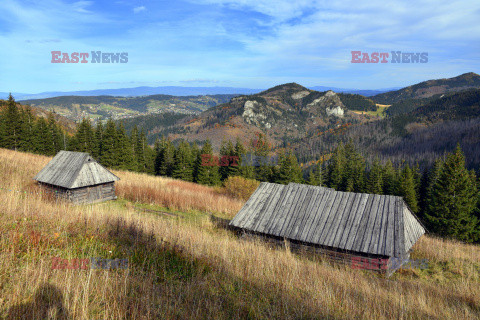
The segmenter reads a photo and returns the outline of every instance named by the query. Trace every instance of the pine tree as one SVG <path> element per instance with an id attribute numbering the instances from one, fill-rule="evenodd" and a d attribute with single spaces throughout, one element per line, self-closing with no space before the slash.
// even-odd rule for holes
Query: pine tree
<path id="1" fill-rule="evenodd" d="M 403 197 L 404 200 L 412 211 L 417 214 L 418 210 L 418 200 L 415 183 L 414 176 L 411 169 L 407 163 L 401 171 L 399 175 L 400 178 L 398 186 L 399 188 L 398 195 Z"/>
<path id="2" fill-rule="evenodd" d="M 197 173 L 196 178 L 196 182 L 202 184 L 214 186 L 220 184 L 220 177 L 218 164 L 214 162 L 209 161 L 207 166 L 202 160 L 205 158 L 213 159 L 213 152 L 211 144 L 208 139 L 203 146 L 200 152 L 197 156 L 196 163 L 196 171 Z"/>
<path id="3" fill-rule="evenodd" d="M 452 237 L 464 241 L 471 242 L 479 239 L 480 228 L 478 224 L 478 220 L 474 213 L 475 211 L 479 195 L 477 190 L 476 177 L 465 168 L 465 158 L 458 144 L 455 152 L 448 155 L 439 176 L 432 189 L 432 196 L 431 200 L 428 204 L 429 208 L 426 218 L 432 230 L 436 233 L 443 236 Z"/>
<path id="4" fill-rule="evenodd" d="M 370 170 L 368 175 L 367 186 L 367 191 L 368 193 L 379 194 L 383 194 L 383 172 L 382 167 L 378 159 L 375 159 Z"/>

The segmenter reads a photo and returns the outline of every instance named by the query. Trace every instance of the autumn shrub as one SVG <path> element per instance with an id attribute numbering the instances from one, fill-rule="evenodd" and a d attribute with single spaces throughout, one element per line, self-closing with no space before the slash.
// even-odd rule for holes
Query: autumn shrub
<path id="1" fill-rule="evenodd" d="M 248 200 L 248 199 L 258 187 L 260 183 L 259 181 L 252 179 L 248 179 L 238 176 L 231 176 L 224 181 L 225 191 L 228 195 L 244 200 Z"/>

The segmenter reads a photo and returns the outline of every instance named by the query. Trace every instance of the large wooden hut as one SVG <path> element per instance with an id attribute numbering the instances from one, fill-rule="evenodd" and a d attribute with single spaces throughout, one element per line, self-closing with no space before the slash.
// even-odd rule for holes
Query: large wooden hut
<path id="1" fill-rule="evenodd" d="M 376 264 L 377 269 L 391 269 L 392 258 L 403 263 L 409 256 L 410 250 L 425 230 L 401 197 L 336 191 L 332 189 L 292 183 L 285 185 L 263 182 L 256 190 L 235 217 L 230 221 L 230 226 L 249 232 L 290 241 L 298 244 L 316 247 L 336 258 L 340 257 L 345 261 L 358 261 L 365 258 L 385 262 L 385 264 Z M 398 268 L 402 264 L 398 264 L 392 268 Z"/>
<path id="2" fill-rule="evenodd" d="M 61 198 L 77 203 L 91 203 L 109 200 L 116 199 L 115 188 L 114 182 L 120 179 L 101 165 L 91 157 L 88 153 L 64 151 L 60 151 L 34 178 L 40 184 L 49 192 Z"/>

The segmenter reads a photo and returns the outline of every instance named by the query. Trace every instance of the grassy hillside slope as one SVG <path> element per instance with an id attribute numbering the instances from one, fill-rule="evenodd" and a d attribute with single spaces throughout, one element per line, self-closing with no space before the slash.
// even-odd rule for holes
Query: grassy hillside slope
<path id="1" fill-rule="evenodd" d="M 393 319 L 422 318 L 441 319 L 480 318 L 480 247 L 423 236 L 415 246 L 412 259 L 429 259 L 429 268 L 425 270 L 403 270 L 388 279 L 372 272 L 351 269 L 347 266 L 330 265 L 319 257 L 293 254 L 286 248 L 275 248 L 259 240 L 240 237 L 213 224 L 209 218 L 209 212 L 224 218 L 233 217 L 244 202 L 225 196 L 222 189 L 215 189 L 190 183 L 126 172 L 114 172 L 122 179 L 118 184 L 119 200 L 100 204 L 76 206 L 56 201 L 51 196 L 35 194 L 38 190 L 31 179 L 50 159 L 46 157 L 0 149 L 0 295 L 0 317 L 13 318 L 28 314 L 31 318 L 72 317 L 79 319 L 164 319 L 179 318 L 198 319 L 251 318 L 280 319 L 284 318 Z M 51 268 L 53 256 L 65 259 L 95 257 L 129 259 L 128 269 L 57 270 Z"/>

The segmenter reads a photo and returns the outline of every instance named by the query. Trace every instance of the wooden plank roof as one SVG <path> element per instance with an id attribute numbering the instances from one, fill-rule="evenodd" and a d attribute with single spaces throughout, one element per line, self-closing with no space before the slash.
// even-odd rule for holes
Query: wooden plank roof
<path id="1" fill-rule="evenodd" d="M 250 231 L 333 248 L 363 253 L 394 257 L 404 257 L 415 243 L 425 230 L 409 209 L 401 197 L 385 195 L 378 195 L 335 191 L 329 188 L 311 186 L 293 183 L 284 185 L 262 182 L 243 207 L 231 221 L 229 225 Z"/>
<path id="2" fill-rule="evenodd" d="M 40 182 L 62 187 L 69 189 L 77 188 L 117 181 L 120 179 L 93 159 L 88 153 L 65 151 L 60 151 L 33 179 Z"/>

